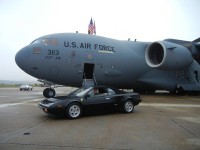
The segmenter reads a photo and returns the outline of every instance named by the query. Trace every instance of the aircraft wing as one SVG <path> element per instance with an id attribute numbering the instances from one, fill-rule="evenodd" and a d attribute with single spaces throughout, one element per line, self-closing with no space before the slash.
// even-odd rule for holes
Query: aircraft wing
<path id="1" fill-rule="evenodd" d="M 190 50 L 192 50 L 193 47 L 191 46 L 195 45 L 195 47 L 199 49 L 200 52 L 200 38 L 198 38 L 193 41 L 186 41 L 174 39 L 167 39 L 163 40 L 166 41 L 177 44 L 181 45 L 189 49 Z"/>
<path id="2" fill-rule="evenodd" d="M 197 62 L 200 63 L 200 38 L 198 38 L 192 41 L 186 41 L 174 39 L 166 39 L 163 41 L 165 41 L 181 45 L 189 49 L 192 55 Z"/>

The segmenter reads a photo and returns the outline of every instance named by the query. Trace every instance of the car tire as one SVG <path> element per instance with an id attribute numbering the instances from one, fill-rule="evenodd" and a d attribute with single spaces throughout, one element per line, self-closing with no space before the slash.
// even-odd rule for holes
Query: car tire
<path id="1" fill-rule="evenodd" d="M 74 103 L 69 104 L 66 110 L 66 116 L 70 119 L 75 119 L 79 118 L 82 114 L 82 108 L 80 104 L 78 103 L 72 102 Z"/>
<path id="2" fill-rule="evenodd" d="M 132 100 L 126 100 L 123 104 L 123 111 L 126 113 L 132 113 L 134 109 L 134 104 Z"/>

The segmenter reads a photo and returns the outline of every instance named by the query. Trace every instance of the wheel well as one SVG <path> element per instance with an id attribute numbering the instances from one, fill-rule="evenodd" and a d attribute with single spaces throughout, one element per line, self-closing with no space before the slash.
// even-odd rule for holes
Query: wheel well
<path id="1" fill-rule="evenodd" d="M 78 104 L 82 107 L 83 106 L 80 102 L 76 101 L 73 101 L 69 103 L 66 107 L 66 109 L 67 109 L 69 105 L 73 103 Z"/>
<path id="2" fill-rule="evenodd" d="M 125 97 L 124 101 L 130 100 L 134 102 L 134 99 L 130 97 L 126 98 Z"/>
<path id="3" fill-rule="evenodd" d="M 127 98 L 125 98 L 123 102 L 124 104 L 124 102 L 129 100 L 132 101 L 132 102 L 135 107 L 135 100 L 133 98 L 129 97 Z"/>

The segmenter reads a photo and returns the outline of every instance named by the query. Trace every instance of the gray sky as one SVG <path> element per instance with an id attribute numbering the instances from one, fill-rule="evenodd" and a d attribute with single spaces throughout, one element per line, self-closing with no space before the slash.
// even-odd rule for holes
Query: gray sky
<path id="1" fill-rule="evenodd" d="M 37 80 L 23 72 L 15 63 L 15 53 L 23 47 L 27 45 L 35 39 L 41 36 L 54 33 L 69 32 L 79 31 L 79 33 L 87 33 L 88 25 L 91 17 L 95 20 L 97 35 L 108 37 L 121 40 L 127 40 L 128 38 L 137 39 L 140 41 L 149 41 L 153 42 L 158 40 L 162 40 L 168 38 L 173 38 L 191 41 L 199 37 L 200 37 L 200 0 L 0 0 L 0 61 L 0 80 Z"/>

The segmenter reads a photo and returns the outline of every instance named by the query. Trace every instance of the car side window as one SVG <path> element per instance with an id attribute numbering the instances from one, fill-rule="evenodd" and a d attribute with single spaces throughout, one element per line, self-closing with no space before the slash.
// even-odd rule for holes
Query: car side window
<path id="1" fill-rule="evenodd" d="M 112 89 L 108 88 L 108 95 L 115 95 L 116 94 Z"/>
<path id="2" fill-rule="evenodd" d="M 107 89 L 103 88 L 99 88 L 94 90 L 95 91 L 94 94 L 95 97 L 104 96 L 108 95 L 107 94 Z"/>
<path id="3" fill-rule="evenodd" d="M 108 88 L 109 89 L 105 88 L 94 88 L 94 89 L 90 91 L 87 95 L 90 97 L 100 97 L 108 95 L 114 95 L 115 93 L 113 90 Z"/>

